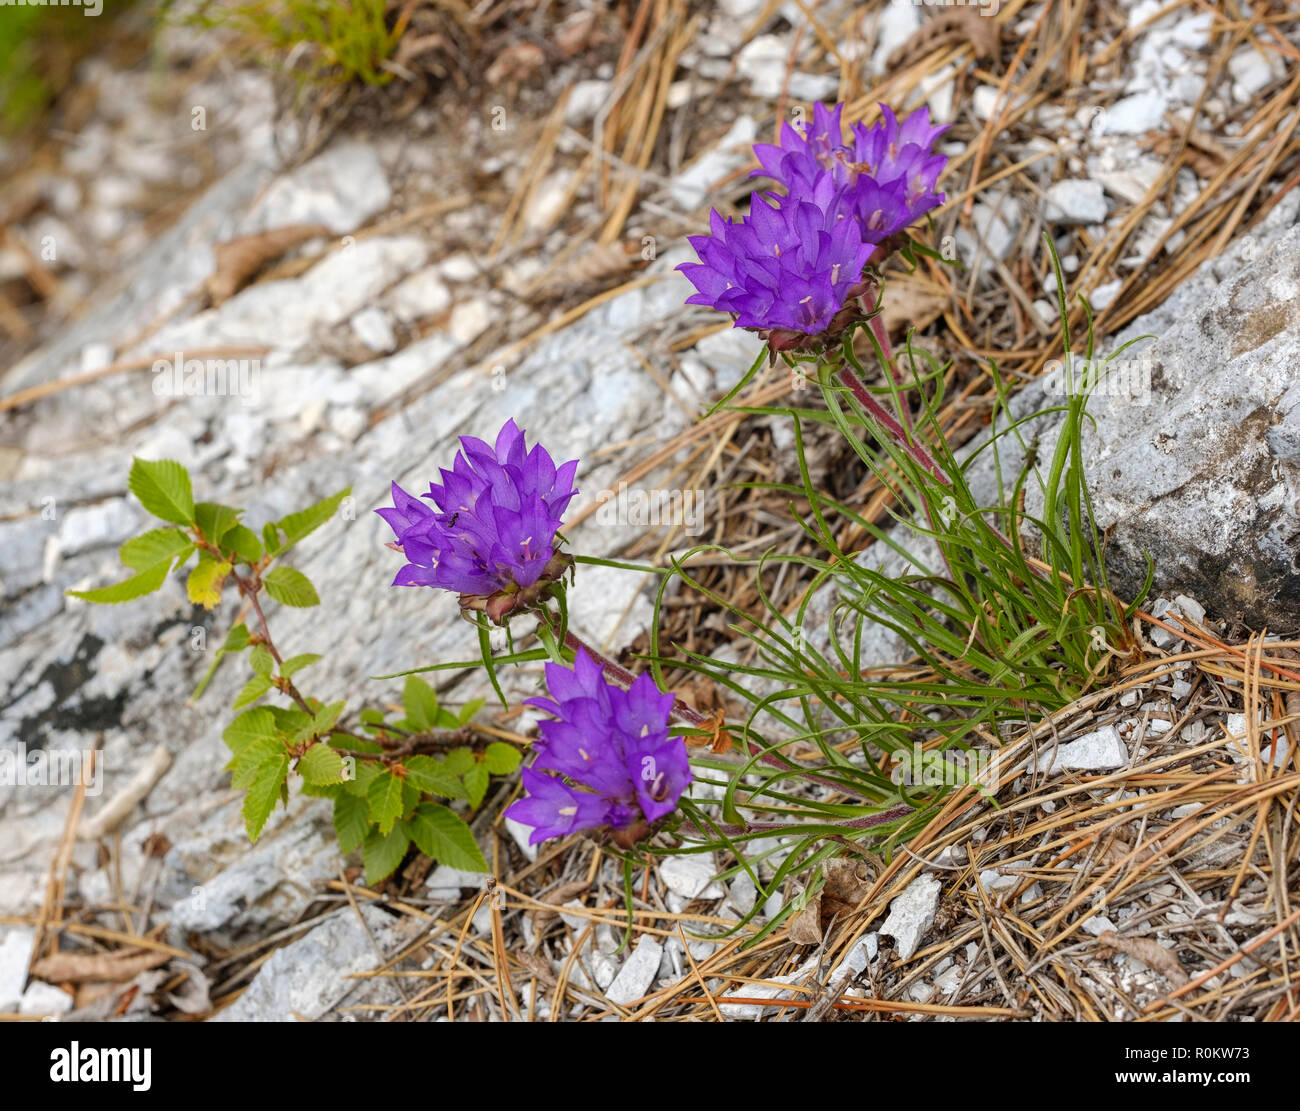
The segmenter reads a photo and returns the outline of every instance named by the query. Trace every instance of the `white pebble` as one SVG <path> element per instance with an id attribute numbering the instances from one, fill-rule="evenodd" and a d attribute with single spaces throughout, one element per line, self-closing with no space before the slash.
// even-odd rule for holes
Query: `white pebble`
<path id="1" fill-rule="evenodd" d="M 645 995 L 656 977 L 663 955 L 663 947 L 652 937 L 644 934 L 637 943 L 632 953 L 605 993 L 611 1002 L 625 1006 Z"/>
<path id="2" fill-rule="evenodd" d="M 1079 739 L 1060 746 L 1051 748 L 1039 757 L 1038 772 L 1074 770 L 1079 771 L 1098 771 L 1111 770 L 1122 767 L 1128 762 L 1128 752 L 1115 726 L 1106 726 Z"/>
<path id="3" fill-rule="evenodd" d="M 938 906 L 941 889 L 941 882 L 933 876 L 923 875 L 911 882 L 905 890 L 891 901 L 888 916 L 878 932 L 892 936 L 895 940 L 900 958 L 907 961 L 916 951 L 922 938 L 932 925 Z"/>

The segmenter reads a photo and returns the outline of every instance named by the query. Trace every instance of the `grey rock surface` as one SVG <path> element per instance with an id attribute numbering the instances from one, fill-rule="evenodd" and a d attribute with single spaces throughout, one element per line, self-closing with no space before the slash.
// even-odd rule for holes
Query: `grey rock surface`
<path id="1" fill-rule="evenodd" d="M 688 901 L 698 898 L 719 898 L 723 893 L 722 885 L 713 880 L 716 870 L 713 854 L 671 856 L 664 858 L 660 865 L 660 874 L 670 891 Z"/>
<path id="2" fill-rule="evenodd" d="M 384 963 L 409 937 L 410 927 L 374 905 L 360 906 L 359 911 L 346 907 L 327 916 L 303 937 L 274 951 L 240 997 L 211 1020 L 219 1022 L 282 1022 L 321 1020 L 344 1002 L 386 1004 L 401 1001 L 391 981 L 354 979 L 355 974 L 371 971 Z"/>
<path id="3" fill-rule="evenodd" d="M 1296 226 L 1297 197 L 1280 203 L 1256 235 L 1235 243 L 1221 258 L 1208 261 L 1158 309 L 1136 321 L 1102 347 L 1107 353 L 1142 335 L 1155 337 L 1126 350 L 1099 379 L 1088 409 L 1096 424 L 1086 431 L 1085 464 L 1097 527 L 1107 535 L 1106 553 L 1112 588 L 1129 597 L 1141 586 L 1148 552 L 1155 563 L 1154 592 L 1168 596 L 1184 593 L 1200 601 L 1210 618 L 1285 634 L 1300 631 L 1300 297 L 1300 227 Z M 1017 399 L 1016 410 L 1025 414 L 1061 398 L 1046 378 Z M 1050 459 L 1060 422 L 1045 418 L 1030 425 L 1028 434 L 1040 436 L 1039 459 Z M 1026 509 L 1031 516 L 1042 509 L 1041 489 L 1029 482 Z"/>
<path id="4" fill-rule="evenodd" d="M 15 1008 L 23 996 L 35 933 L 26 927 L 10 927 L 0 937 L 0 1010 L 11 1010 Z"/>
<path id="5" fill-rule="evenodd" d="M 248 233 L 295 225 L 321 224 L 341 235 L 355 230 L 388 206 L 392 193 L 386 173 L 374 149 L 364 141 L 347 141 L 333 145 L 291 173 L 281 177 L 264 193 L 246 220 Z"/>

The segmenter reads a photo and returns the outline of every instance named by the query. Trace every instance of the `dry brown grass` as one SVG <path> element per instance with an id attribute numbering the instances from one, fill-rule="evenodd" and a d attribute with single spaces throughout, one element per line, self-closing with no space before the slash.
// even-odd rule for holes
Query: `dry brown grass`
<path id="1" fill-rule="evenodd" d="M 869 882 L 856 907 L 836 919 L 821 947 L 795 945 L 783 930 L 752 946 L 753 928 L 720 940 L 715 953 L 687 958 L 677 983 L 621 1007 L 572 974 L 596 925 L 622 930 L 629 924 L 615 865 L 594 841 L 574 840 L 547 845 L 535 863 L 525 864 L 504 836 L 501 840 L 501 880 L 441 919 L 399 899 L 385 900 L 390 909 L 419 918 L 431 932 L 372 975 L 406 977 L 419 990 L 403 1007 L 382 1007 L 384 1017 L 538 1018 L 520 998 L 544 1001 L 550 1020 L 717 1021 L 747 1002 L 773 1020 L 891 1017 L 1162 1021 L 1179 1015 L 1220 1021 L 1293 1019 L 1300 1015 L 1300 840 L 1296 809 L 1300 772 L 1293 738 L 1300 715 L 1286 713 L 1286 699 L 1300 688 L 1295 642 L 1230 647 L 1200 630 L 1186 650 L 1170 654 L 1150 648 L 1114 684 L 1038 723 L 1005 748 L 993 799 L 966 788 L 954 794 L 927 827 L 887 864 L 863 852 Z M 893 899 L 924 872 L 942 879 L 940 912 L 917 952 L 905 962 L 882 939 L 880 956 L 862 976 L 828 986 L 828 973 L 867 933 L 879 930 Z M 631 938 L 716 934 L 736 923 L 710 899 L 671 913 L 655 872 L 649 867 L 637 878 Z M 1105 774 L 1035 773 L 1036 757 L 1107 724 L 1122 725 L 1134 755 L 1129 766 Z M 490 935 L 472 935 L 467 925 L 485 899 L 493 909 Z M 1094 937 L 1081 927 L 1095 913 L 1111 918 L 1117 931 Z M 1276 765 L 1259 754 L 1292 737 L 1286 762 Z M 957 970 L 941 993 L 931 983 L 944 961 Z M 1246 734 L 1230 735 L 1226 720 L 1249 709 Z M 1010 888 L 989 889 L 989 872 L 1018 879 Z M 433 963 L 417 972 L 400 971 L 400 963 L 415 956 Z M 1181 673 L 1191 689 L 1171 694 L 1170 681 Z"/>

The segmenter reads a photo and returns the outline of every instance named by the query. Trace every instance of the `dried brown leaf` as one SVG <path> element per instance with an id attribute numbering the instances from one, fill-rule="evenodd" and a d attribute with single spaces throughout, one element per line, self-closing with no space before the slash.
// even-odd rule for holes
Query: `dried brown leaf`
<path id="1" fill-rule="evenodd" d="M 827 861 L 824 868 L 825 876 L 824 894 L 840 902 L 855 907 L 865 896 L 871 888 L 873 879 L 871 866 L 865 861 L 854 857 L 842 857 Z"/>
<path id="2" fill-rule="evenodd" d="M 150 950 L 124 950 L 107 954 L 86 954 L 56 953 L 37 961 L 32 970 L 34 977 L 53 983 L 92 981 L 123 982 L 132 979 L 141 972 L 159 967 L 172 959 L 171 954 Z"/>
<path id="3" fill-rule="evenodd" d="M 789 935 L 791 942 L 797 945 L 817 945 L 821 943 L 823 935 L 821 920 L 822 892 L 818 892 L 809 899 L 805 908 L 790 918 Z"/>
<path id="4" fill-rule="evenodd" d="M 553 906 L 560 906 L 591 888 L 587 879 L 563 884 L 546 894 L 539 897 L 538 901 Z M 530 915 L 534 931 L 540 934 L 545 926 L 558 915 L 558 911 L 537 908 L 533 910 Z"/>
<path id="5" fill-rule="evenodd" d="M 1162 976 L 1175 988 L 1183 986 L 1189 979 L 1178 960 L 1174 951 L 1163 947 L 1155 940 L 1148 938 L 1125 938 L 1112 931 L 1105 931 L 1097 937 L 1099 944 L 1134 958 Z"/>
<path id="6" fill-rule="evenodd" d="M 214 306 L 219 305 L 232 296 L 264 266 L 294 247 L 310 239 L 334 235 L 329 228 L 319 225 L 295 225 L 237 238 L 214 246 L 216 265 L 207 283 L 207 292 Z"/>
<path id="7" fill-rule="evenodd" d="M 168 838 L 160 832 L 154 831 L 141 843 L 141 849 L 145 856 L 154 859 L 162 859 L 170 850 L 172 846 Z"/>
<path id="8" fill-rule="evenodd" d="M 882 301 L 882 314 L 888 334 L 893 337 L 903 334 L 909 326 L 921 331 L 939 317 L 948 303 L 948 296 L 936 286 L 907 277 L 896 278 L 891 276 L 887 284 Z"/>
<path id="9" fill-rule="evenodd" d="M 553 987 L 557 981 L 555 974 L 546 958 L 538 954 L 522 952 L 513 955 L 531 976 L 535 977 L 544 987 Z"/>
<path id="10" fill-rule="evenodd" d="M 564 293 L 576 288 L 617 276 L 626 276 L 639 259 L 632 253 L 634 249 L 619 242 L 601 245 L 592 245 L 552 273 L 543 277 L 534 290 L 537 295 L 550 296 Z"/>
<path id="11" fill-rule="evenodd" d="M 976 8 L 958 8 L 937 13 L 930 18 L 907 40 L 890 55 L 886 68 L 892 70 L 904 68 L 939 49 L 964 42 L 969 43 L 977 59 L 996 58 L 1000 44 L 1000 32 L 996 20 L 984 17 Z"/>
<path id="12" fill-rule="evenodd" d="M 486 77 L 488 84 L 494 86 L 506 83 L 519 83 L 531 77 L 544 63 L 545 55 L 541 48 L 530 42 L 519 42 L 506 47 L 487 70 Z"/>
<path id="13" fill-rule="evenodd" d="M 556 29 L 554 41 L 559 50 L 567 57 L 572 57 L 587 47 L 597 26 L 598 14 L 595 10 L 579 10 L 566 18 Z"/>

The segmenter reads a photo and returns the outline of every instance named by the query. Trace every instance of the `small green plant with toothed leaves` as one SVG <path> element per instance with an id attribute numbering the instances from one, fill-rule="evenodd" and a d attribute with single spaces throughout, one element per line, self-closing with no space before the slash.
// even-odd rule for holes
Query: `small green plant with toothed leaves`
<path id="1" fill-rule="evenodd" d="M 242 522 L 242 509 L 211 502 L 194 502 L 190 475 L 179 462 L 135 460 L 130 473 L 129 490 L 162 525 L 123 543 L 119 556 L 131 575 L 112 586 L 69 593 L 87 602 L 109 604 L 134 600 L 160 589 L 169 575 L 194 562 L 186 577 L 189 601 L 212 611 L 232 586 L 243 607 L 193 694 L 199 698 L 226 656 L 245 655 L 251 674 L 232 704 L 237 714 L 222 733 L 231 755 L 232 786 L 246 792 L 242 812 L 249 837 L 256 841 L 278 802 L 288 803 L 290 781 L 298 780 L 302 794 L 332 798 L 340 849 L 362 851 L 367 883 L 376 883 L 393 873 L 413 845 L 429 857 L 465 871 L 489 870 L 461 811 L 479 808 L 493 775 L 509 775 L 520 765 L 520 751 L 478 728 L 472 720 L 484 703 L 470 702 L 455 711 L 439 705 L 434 689 L 416 675 L 405 678 L 400 710 L 371 706 L 349 714 L 347 700 L 325 701 L 306 692 L 301 674 L 323 658 L 318 652 L 284 656 L 272 637 L 264 598 L 284 607 L 305 608 L 321 604 L 315 587 L 303 572 L 282 562 L 295 545 L 333 518 L 351 494 L 348 487 L 305 509 L 264 524 L 259 533 Z"/>

